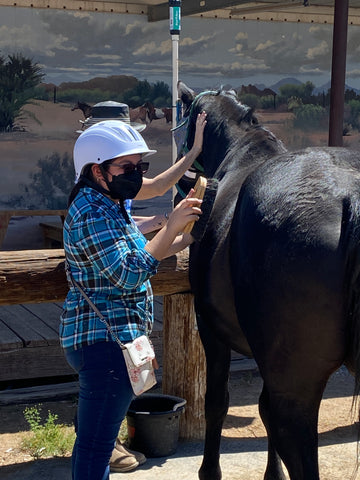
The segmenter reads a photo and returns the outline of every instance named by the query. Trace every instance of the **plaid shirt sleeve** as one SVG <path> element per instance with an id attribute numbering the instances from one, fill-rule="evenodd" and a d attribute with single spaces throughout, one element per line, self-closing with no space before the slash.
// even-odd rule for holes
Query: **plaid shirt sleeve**
<path id="1" fill-rule="evenodd" d="M 99 274 L 107 279 L 110 283 L 119 288 L 132 290 L 140 286 L 151 276 L 155 274 L 159 262 L 153 258 L 151 254 L 144 249 L 145 243 L 136 228 L 122 225 L 112 219 L 104 218 L 100 216 L 88 216 L 82 226 L 75 230 L 77 234 L 76 244 L 78 249 L 82 250 L 94 269 Z"/>

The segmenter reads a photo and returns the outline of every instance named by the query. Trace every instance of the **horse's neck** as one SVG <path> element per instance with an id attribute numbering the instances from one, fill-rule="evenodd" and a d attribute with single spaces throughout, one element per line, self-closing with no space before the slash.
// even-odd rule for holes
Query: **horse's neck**
<path id="1" fill-rule="evenodd" d="M 259 159 L 259 163 L 262 163 L 268 159 L 273 157 L 278 154 L 285 153 L 286 149 L 281 141 L 277 139 L 273 133 L 267 129 L 261 126 L 257 126 L 257 127 L 250 129 L 244 139 L 241 143 L 246 152 L 246 156 L 250 157 L 252 162 L 257 164 L 257 159 Z"/>
<path id="2" fill-rule="evenodd" d="M 224 176 L 226 172 L 236 170 L 241 170 L 245 177 L 263 163 L 267 160 L 279 154 L 285 153 L 286 149 L 280 140 L 279 140 L 268 130 L 261 127 L 257 127 L 249 130 L 245 133 L 241 132 L 237 135 L 229 135 L 230 140 L 226 143 L 222 145 L 222 150 L 212 148 L 209 153 L 210 157 L 219 160 L 218 167 L 215 175 L 220 178 Z"/>

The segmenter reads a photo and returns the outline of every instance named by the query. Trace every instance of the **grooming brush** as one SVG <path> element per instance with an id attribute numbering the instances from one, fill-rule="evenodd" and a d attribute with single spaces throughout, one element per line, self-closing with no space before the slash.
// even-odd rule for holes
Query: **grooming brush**
<path id="1" fill-rule="evenodd" d="M 204 177 L 200 176 L 197 181 L 194 188 L 195 192 L 193 193 L 194 198 L 198 198 L 203 200 L 201 207 L 202 213 L 199 220 L 189 222 L 185 227 L 183 231 L 185 233 L 190 233 L 196 241 L 200 241 L 203 236 L 208 223 L 213 206 L 215 201 L 218 185 L 218 179 L 207 179 Z"/>

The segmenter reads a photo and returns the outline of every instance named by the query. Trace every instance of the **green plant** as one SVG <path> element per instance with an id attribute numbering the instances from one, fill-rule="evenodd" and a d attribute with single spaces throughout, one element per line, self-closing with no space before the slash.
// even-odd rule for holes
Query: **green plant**
<path id="1" fill-rule="evenodd" d="M 266 96 L 260 97 L 261 110 L 262 109 L 275 109 L 276 107 L 276 96 L 275 99 L 273 95 L 268 95 Z"/>
<path id="2" fill-rule="evenodd" d="M 76 101 L 85 102 L 89 104 L 93 104 L 104 101 L 121 101 L 121 95 L 106 90 L 102 90 L 98 88 L 90 90 L 91 89 L 83 89 L 79 88 L 75 89 L 63 89 L 59 88 L 57 91 L 57 101 L 60 102 L 75 103 Z"/>
<path id="3" fill-rule="evenodd" d="M 53 414 L 48 410 L 48 416 L 43 424 L 41 416 L 41 407 L 39 406 L 27 407 L 24 411 L 24 416 L 30 427 L 30 434 L 23 439 L 21 445 L 22 449 L 35 458 L 54 456 L 63 456 L 69 454 L 72 450 L 75 438 L 74 428 L 61 424 L 57 424 L 58 415 Z"/>
<path id="4" fill-rule="evenodd" d="M 350 111 L 348 122 L 349 123 L 355 128 L 359 129 L 360 127 L 360 101 L 355 99 L 351 99 L 348 103 Z"/>
<path id="5" fill-rule="evenodd" d="M 119 431 L 118 437 L 122 443 L 124 443 L 126 442 L 128 438 L 127 421 L 126 417 L 125 417 L 121 424 Z"/>
<path id="6" fill-rule="evenodd" d="M 299 128 L 305 130 L 323 129 L 327 128 L 328 116 L 326 109 L 318 105 L 308 104 L 304 104 L 297 107 L 293 109 L 295 115 L 294 122 L 294 127 Z"/>
<path id="7" fill-rule="evenodd" d="M 256 96 L 258 95 L 247 93 L 239 95 L 239 98 L 242 103 L 252 108 L 257 109 L 261 107 L 261 102 L 260 97 Z"/>
<path id="8" fill-rule="evenodd" d="M 302 103 L 310 103 L 312 98 L 312 94 L 315 87 L 315 85 L 308 81 L 306 83 L 302 83 L 298 85 L 296 84 L 286 84 L 282 85 L 279 89 L 280 90 L 279 97 L 281 103 L 286 103 L 290 97 L 296 97 L 301 99 Z"/>
<path id="9" fill-rule="evenodd" d="M 34 95 L 34 89 L 39 85 L 42 80 L 44 75 L 40 66 L 31 59 L 23 56 L 22 54 L 14 54 L 7 57 L 0 56 L 0 130 L 11 130 L 14 125 L 14 121 L 20 116 L 22 107 L 27 104 L 32 102 Z"/>

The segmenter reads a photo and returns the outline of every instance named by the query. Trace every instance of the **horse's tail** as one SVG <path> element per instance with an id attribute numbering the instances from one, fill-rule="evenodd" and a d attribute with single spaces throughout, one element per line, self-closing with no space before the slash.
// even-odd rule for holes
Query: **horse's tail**
<path id="1" fill-rule="evenodd" d="M 343 224 L 342 238 L 345 243 L 346 259 L 346 266 L 344 288 L 344 297 L 346 300 L 346 312 L 349 323 L 348 334 L 348 342 L 347 357 L 344 362 L 349 371 L 353 374 L 355 379 L 353 401 L 352 408 L 354 412 L 359 405 L 360 381 L 360 197 L 345 200 L 343 206 L 343 213 L 342 226 Z M 358 428 L 358 452 L 356 466 L 352 476 L 353 480 L 356 476 L 359 468 L 359 449 L 360 431 Z M 357 414 L 360 421 L 360 409 Z"/>
<path id="2" fill-rule="evenodd" d="M 355 377 L 355 387 L 354 396 L 358 396 L 360 391 L 360 201 L 356 199 L 346 199 L 343 204 L 343 214 L 342 223 L 343 227 L 341 244 L 345 245 L 346 259 L 344 288 L 345 310 L 349 323 L 349 335 L 348 339 L 349 345 L 346 363 L 347 367 Z"/>

